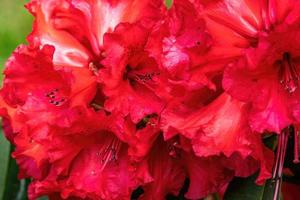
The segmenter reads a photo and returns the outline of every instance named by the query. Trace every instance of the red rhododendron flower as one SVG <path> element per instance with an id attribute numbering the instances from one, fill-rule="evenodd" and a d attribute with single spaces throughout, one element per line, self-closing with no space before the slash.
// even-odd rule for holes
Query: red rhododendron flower
<path id="1" fill-rule="evenodd" d="M 153 113 L 160 113 L 163 106 L 162 102 L 159 98 L 153 91 L 157 80 L 161 75 L 157 65 L 154 59 L 150 58 L 147 52 L 144 50 L 149 32 L 149 30 L 137 24 L 120 24 L 113 33 L 105 35 L 104 44 L 106 57 L 103 61 L 104 68 L 100 70 L 99 78 L 101 83 L 103 84 L 103 92 L 108 98 L 104 105 L 107 110 L 121 112 L 125 116 L 129 114 L 136 123 L 144 117 Z"/>
<path id="2" fill-rule="evenodd" d="M 234 97 L 242 101 L 251 103 L 251 107 L 250 125 L 253 130 L 258 132 L 269 131 L 279 132 L 289 125 L 299 123 L 299 117 L 294 113 L 298 111 L 299 95 L 298 89 L 299 73 L 298 65 L 299 49 L 298 50 L 299 43 L 298 38 L 299 32 L 299 1 L 295 0 L 285 1 L 276 0 L 272 1 L 247 1 L 223 0 L 208 4 L 204 9 L 208 24 L 208 29 L 215 41 L 218 50 L 226 48 L 226 56 L 240 57 L 237 61 L 230 64 L 225 70 L 223 84 L 225 90 Z"/>
<path id="3" fill-rule="evenodd" d="M 271 177 L 280 184 L 289 131 L 288 126 L 293 125 L 295 148 L 295 162 L 298 162 L 298 134 L 300 115 L 298 58 L 300 54 L 298 37 L 300 5 L 298 1 L 272 0 L 268 1 L 228 0 L 174 0 L 172 7 L 167 9 L 163 0 L 31 0 L 27 7 L 35 19 L 32 33 L 28 37 L 28 45 L 19 46 L 6 63 L 3 86 L 0 92 L 0 112 L 6 137 L 16 147 L 12 155 L 19 165 L 19 178 L 31 178 L 28 194 L 30 200 L 46 195 L 53 199 L 111 200 L 116 199 L 164 199 L 170 196 L 184 195 L 188 199 L 200 199 L 215 193 L 222 198 L 233 177 L 247 177 L 259 172 L 255 183 L 262 184 Z M 273 172 L 274 153 L 264 145 L 263 137 L 272 132 L 280 133 Z"/>
<path id="4" fill-rule="evenodd" d="M 242 176 L 247 176 L 258 169 L 257 163 L 260 163 L 261 172 L 257 182 L 260 183 L 271 176 L 271 171 L 270 166 L 272 166 L 273 156 L 272 152 L 265 147 L 262 143 L 260 135 L 253 133 L 248 125 L 247 116 L 248 106 L 232 98 L 226 94 L 221 94 L 218 98 L 208 105 L 199 110 L 183 116 L 176 112 L 174 108 L 166 111 L 163 115 L 163 126 L 167 135 L 177 133 L 179 133 L 190 139 L 192 147 L 196 155 L 200 157 L 205 157 L 217 155 L 224 155 L 228 157 L 234 156 L 236 153 L 245 159 L 247 158 L 256 160 L 255 164 L 248 163 L 248 169 L 244 168 Z"/>
<path id="5" fill-rule="evenodd" d="M 178 101 L 185 99 L 189 99 L 192 96 L 197 96 L 199 92 L 204 86 L 208 86 L 210 88 L 215 88 L 215 84 L 210 80 L 219 75 L 221 65 L 219 61 L 215 62 L 208 62 L 208 58 L 207 54 L 211 47 L 211 39 L 205 30 L 205 23 L 200 14 L 196 9 L 195 5 L 187 1 L 178 0 L 173 3 L 172 7 L 170 10 L 163 12 L 163 18 L 153 29 L 149 37 L 146 48 L 149 53 L 156 61 L 162 75 L 160 86 L 155 92 L 162 98 L 169 101 L 173 100 Z"/>
<path id="6" fill-rule="evenodd" d="M 103 48 L 103 37 L 106 32 L 111 32 L 120 22 L 128 22 L 132 23 L 139 21 L 146 26 L 152 23 L 156 19 L 159 12 L 158 8 L 163 1 L 158 0 L 152 1 L 146 0 L 140 1 L 120 0 L 122 1 L 100 0 L 58 0 L 32 0 L 27 6 L 35 17 L 34 29 L 32 33 L 29 37 L 29 41 L 33 43 L 39 41 L 42 45 L 47 44 L 53 45 L 56 49 L 53 61 L 57 66 L 90 67 L 95 70 L 99 67 L 102 56 Z"/>

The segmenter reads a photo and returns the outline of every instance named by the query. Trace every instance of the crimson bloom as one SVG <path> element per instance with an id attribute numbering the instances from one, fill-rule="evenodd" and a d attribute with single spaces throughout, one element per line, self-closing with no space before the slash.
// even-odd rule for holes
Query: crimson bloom
<path id="1" fill-rule="evenodd" d="M 158 8 L 162 2 L 158 0 L 154 1 L 133 1 L 123 0 L 119 1 L 101 0 L 93 0 L 89 1 L 83 0 L 61 0 L 57 1 L 53 0 L 49 1 L 45 0 L 32 0 L 27 6 L 30 12 L 35 16 L 34 29 L 28 38 L 29 42 L 34 43 L 38 41 L 41 45 L 52 45 L 56 48 L 53 61 L 55 65 L 67 67 L 89 67 L 95 70 L 99 67 L 103 51 L 103 38 L 105 33 L 113 31 L 116 26 L 122 22 L 126 22 L 133 23 L 139 21 L 144 25 L 150 25 L 152 21 L 156 19 L 159 12 Z"/>
<path id="2" fill-rule="evenodd" d="M 109 116 L 103 111 L 96 111 L 89 105 L 96 93 L 94 85 L 96 84 L 95 79 L 89 79 L 92 73 L 86 68 L 73 68 L 68 71 L 54 69 L 52 63 L 53 47 L 45 46 L 41 50 L 36 48 L 20 47 L 9 60 L 6 72 L 6 82 L 1 92 L 3 104 L 6 111 L 4 117 L 10 121 L 11 133 L 7 133 L 17 147 L 13 155 L 20 167 L 19 178 L 25 178 L 30 177 L 35 179 L 30 186 L 29 198 L 33 199 L 41 195 L 60 192 L 64 199 L 73 196 L 96 199 L 113 199 L 128 198 L 139 183 L 131 178 L 135 177 L 130 170 L 132 168 L 127 153 L 127 145 L 118 138 L 120 128 L 122 121 L 118 120 L 114 114 Z M 83 78 L 87 72 L 88 82 Z M 123 182 L 117 181 L 121 175 Z M 82 82 L 78 85 L 79 77 Z M 115 164 L 118 159 L 118 165 Z"/>
<path id="3" fill-rule="evenodd" d="M 249 159 L 248 169 L 241 170 L 242 163 L 240 163 L 240 167 L 241 176 L 247 176 L 256 171 L 260 167 L 256 164 L 260 163 L 261 173 L 257 180 L 258 183 L 263 183 L 263 181 L 271 176 L 273 156 L 272 152 L 263 145 L 261 139 L 260 135 L 252 132 L 248 124 L 247 115 L 248 109 L 247 105 L 232 98 L 228 95 L 224 93 L 207 106 L 203 107 L 203 108 L 183 116 L 176 112 L 176 110 L 172 107 L 163 114 L 163 121 L 162 123 L 167 136 L 179 133 L 191 140 L 192 147 L 196 155 L 200 157 L 205 157 L 219 155 L 224 155 L 235 160 L 236 155 L 240 156 L 245 159 Z M 238 158 L 237 161 L 238 163 L 241 158 Z"/>
<path id="4" fill-rule="evenodd" d="M 158 80 L 161 75 L 157 65 L 154 59 L 150 58 L 148 54 L 145 50 L 145 46 L 150 30 L 141 26 L 140 24 L 127 24 L 123 23 L 118 26 L 113 33 L 107 34 L 104 39 L 104 43 L 106 58 L 101 62 L 104 66 L 99 73 L 99 81 L 103 86 L 103 91 L 107 98 L 104 107 L 111 112 L 116 111 L 120 112 L 125 116 L 130 115 L 134 122 L 138 122 L 146 116 L 155 113 L 160 113 L 163 107 L 163 103 L 159 97 L 153 91 L 156 86 Z"/>
<path id="5" fill-rule="evenodd" d="M 279 132 L 288 125 L 297 123 L 300 115 L 298 98 L 297 41 L 292 40 L 298 33 L 297 1 L 289 1 L 287 5 L 279 1 L 271 1 L 267 4 L 244 1 L 197 1 L 175 0 L 171 8 L 167 9 L 162 0 L 33 0 L 26 6 L 35 18 L 33 30 L 28 39 L 28 46 L 20 45 L 6 63 L 4 84 L 0 92 L 0 113 L 3 118 L 5 135 L 16 148 L 12 155 L 20 167 L 19 178 L 31 178 L 28 194 L 30 200 L 46 195 L 53 199 L 102 199 L 106 200 L 138 198 L 143 199 L 164 199 L 168 196 L 178 196 L 186 186 L 185 198 L 200 199 L 214 193 L 223 196 L 230 182 L 235 176 L 246 177 L 260 171 L 256 183 L 261 184 L 270 177 L 273 164 L 273 154 L 263 143 L 261 133 L 266 130 Z M 285 140 L 280 140 L 280 151 L 284 152 Z M 236 20 L 237 13 L 242 16 Z M 284 41 L 277 41 L 284 37 Z"/>
<path id="6" fill-rule="evenodd" d="M 251 104 L 250 117 L 250 125 L 253 130 L 259 132 L 268 131 L 280 133 L 285 127 L 299 122 L 298 110 L 299 98 L 298 86 L 299 82 L 299 68 L 298 70 L 299 44 L 298 38 L 299 32 L 299 1 L 294 0 L 286 1 L 245 1 L 225 0 L 208 3 L 203 9 L 207 20 L 208 29 L 214 40 L 216 45 L 216 49 L 220 50 L 226 48 L 226 55 L 235 59 L 229 64 L 224 73 L 223 85 L 225 90 L 235 98 Z"/>

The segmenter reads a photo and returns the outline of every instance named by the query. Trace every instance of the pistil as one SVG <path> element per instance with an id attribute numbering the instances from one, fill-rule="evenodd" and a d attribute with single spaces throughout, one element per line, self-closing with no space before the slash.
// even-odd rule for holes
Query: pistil
<path id="1" fill-rule="evenodd" d="M 296 164 L 300 163 L 299 158 L 299 131 L 295 126 L 294 133 L 294 158 L 293 162 Z"/>
<path id="2" fill-rule="evenodd" d="M 275 187 L 274 196 L 273 200 L 277 200 L 279 197 L 279 192 L 281 187 L 283 170 L 284 163 L 286 152 L 288 140 L 289 135 L 290 127 L 288 127 L 284 129 L 279 136 L 278 143 L 278 145 L 276 155 L 276 160 L 275 165 L 273 170 L 273 174 L 272 178 L 275 182 Z"/>

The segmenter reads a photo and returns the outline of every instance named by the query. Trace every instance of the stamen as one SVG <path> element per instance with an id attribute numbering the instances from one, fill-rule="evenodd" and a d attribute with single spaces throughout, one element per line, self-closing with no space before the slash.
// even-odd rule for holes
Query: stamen
<path id="1" fill-rule="evenodd" d="M 280 82 L 284 87 L 284 89 L 291 93 L 295 92 L 295 91 L 299 86 L 300 75 L 298 71 L 297 67 L 292 61 L 291 55 L 287 52 L 286 51 L 283 55 L 283 56 L 282 60 L 278 61 L 279 66 L 280 68 L 279 72 Z"/>
<path id="2" fill-rule="evenodd" d="M 94 73 L 92 74 L 98 75 L 99 74 L 99 70 L 97 66 L 94 62 L 90 62 L 89 65 L 89 69 Z"/>
<path id="3" fill-rule="evenodd" d="M 299 131 L 295 126 L 294 131 L 294 158 L 293 163 L 297 164 L 300 163 L 299 156 Z"/>
<path id="4" fill-rule="evenodd" d="M 104 109 L 104 107 L 96 103 L 92 103 L 91 106 L 97 111 L 103 109 Z"/>
<path id="5" fill-rule="evenodd" d="M 171 148 L 173 149 L 169 149 L 169 155 L 174 158 L 178 157 L 177 156 L 177 152 L 176 154 L 175 148 Z"/>
<path id="6" fill-rule="evenodd" d="M 136 124 L 136 129 L 142 129 L 146 127 L 148 125 L 152 126 L 156 126 L 156 123 L 155 123 L 157 116 L 157 114 L 153 113 L 155 114 L 151 114 L 146 116 L 142 119 Z"/>
<path id="7" fill-rule="evenodd" d="M 176 158 L 180 157 L 180 151 L 179 153 L 180 145 L 178 141 L 179 140 L 176 140 L 171 144 L 170 144 L 168 148 L 169 152 L 169 154 L 171 157 Z"/>
<path id="8" fill-rule="evenodd" d="M 121 147 L 121 143 L 119 139 L 115 138 L 113 138 L 109 144 L 109 145 L 103 147 L 100 151 L 101 152 L 97 152 L 97 156 L 100 156 L 101 158 L 101 171 L 103 170 L 108 163 L 112 162 L 116 162 L 118 158 L 118 156 L 117 155 Z"/>
<path id="9" fill-rule="evenodd" d="M 137 81 L 141 81 L 144 82 L 144 83 L 148 81 L 152 81 L 154 76 L 157 76 L 161 74 L 159 73 L 152 72 L 150 73 L 140 74 L 136 74 L 135 80 L 136 79 Z"/>
<path id="10" fill-rule="evenodd" d="M 137 82 L 143 83 L 144 84 L 149 81 L 153 81 L 153 79 L 155 76 L 159 76 L 161 74 L 158 72 L 150 72 L 140 73 L 136 70 L 132 69 L 130 66 L 126 66 L 126 67 L 125 71 L 123 75 L 123 79 L 124 81 L 127 80 L 129 81 L 131 85 L 133 85 Z"/>
<path id="11" fill-rule="evenodd" d="M 276 155 L 276 159 L 275 166 L 274 166 L 272 179 L 274 180 L 276 185 L 275 186 L 274 196 L 273 200 L 277 200 L 279 196 L 282 180 L 282 174 L 286 151 L 288 140 L 290 129 L 290 127 L 287 127 L 280 133 L 278 141 L 278 145 Z"/>
<path id="12" fill-rule="evenodd" d="M 48 102 L 53 105 L 58 106 L 64 105 L 62 104 L 67 100 L 64 98 L 59 96 L 59 90 L 57 88 L 45 94 L 45 97 L 49 99 Z"/>

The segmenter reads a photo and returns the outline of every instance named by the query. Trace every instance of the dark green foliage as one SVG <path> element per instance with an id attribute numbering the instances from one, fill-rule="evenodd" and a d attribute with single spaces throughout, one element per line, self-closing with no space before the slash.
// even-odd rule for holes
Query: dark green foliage
<path id="1" fill-rule="evenodd" d="M 255 184 L 255 179 L 256 181 L 257 174 L 247 178 L 235 178 L 230 184 L 226 193 L 225 194 L 224 200 L 273 200 L 273 196 L 275 187 L 274 181 L 270 180 L 267 181 L 263 186 L 259 186 Z"/>

